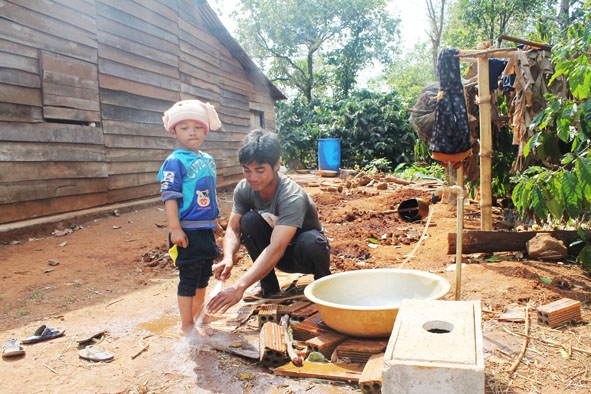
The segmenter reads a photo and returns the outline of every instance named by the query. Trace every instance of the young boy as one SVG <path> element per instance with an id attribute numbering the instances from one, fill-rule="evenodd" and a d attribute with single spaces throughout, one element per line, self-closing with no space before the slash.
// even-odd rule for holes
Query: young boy
<path id="1" fill-rule="evenodd" d="M 195 322 L 203 310 L 206 288 L 212 272 L 213 260 L 219 257 L 219 249 L 216 244 L 213 230 L 216 225 L 215 221 L 219 213 L 216 197 L 216 167 L 213 157 L 199 149 L 210 129 L 217 129 L 221 127 L 221 123 L 213 105 L 197 100 L 184 100 L 176 103 L 164 113 L 163 119 L 164 127 L 177 142 L 177 147 L 165 160 L 158 174 L 161 187 L 160 191 L 169 225 L 169 244 L 173 260 L 179 271 L 179 282 L 177 292 L 179 309 L 181 317 L 181 329 L 184 336 L 191 336 L 196 334 Z"/>

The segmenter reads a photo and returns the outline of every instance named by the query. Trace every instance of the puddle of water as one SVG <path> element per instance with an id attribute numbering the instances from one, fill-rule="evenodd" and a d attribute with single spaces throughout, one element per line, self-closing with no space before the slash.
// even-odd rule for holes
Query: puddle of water
<path id="1" fill-rule="evenodd" d="M 166 315 L 159 318 L 155 320 L 150 321 L 139 324 L 139 327 L 157 335 L 172 335 L 176 334 L 179 329 L 179 316 Z"/>

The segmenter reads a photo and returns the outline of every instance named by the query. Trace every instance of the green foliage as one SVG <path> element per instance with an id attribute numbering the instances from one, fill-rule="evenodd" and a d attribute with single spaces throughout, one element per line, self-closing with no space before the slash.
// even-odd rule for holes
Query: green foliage
<path id="1" fill-rule="evenodd" d="M 416 140 L 415 145 L 413 150 L 414 156 L 414 161 L 417 162 L 428 162 L 428 163 L 432 162 L 431 156 L 432 152 L 431 152 L 426 144 L 420 139 L 420 138 Z"/>
<path id="2" fill-rule="evenodd" d="M 391 171 L 391 162 L 383 158 L 371 160 L 371 162 L 363 168 L 363 171 L 369 174 L 388 173 Z"/>
<path id="3" fill-rule="evenodd" d="M 445 180 L 445 168 L 441 164 L 435 163 L 425 166 L 418 165 L 414 164 L 410 164 L 402 163 L 395 169 L 394 174 L 400 178 L 408 180 L 418 180 L 426 178 L 433 178 L 441 180 Z"/>
<path id="4" fill-rule="evenodd" d="M 506 125 L 498 129 L 494 129 L 493 140 L 494 146 L 493 150 L 492 171 L 491 191 L 494 196 L 503 198 L 509 196 L 513 187 L 511 181 L 511 176 L 512 168 L 517 152 L 517 148 L 513 143 L 513 132 Z"/>
<path id="5" fill-rule="evenodd" d="M 519 37 L 526 37 L 529 33 L 535 34 L 540 20 L 552 20 L 543 17 L 548 11 L 556 9 L 556 0 L 508 0 L 504 1 L 486 0 L 457 0 L 450 8 L 443 39 L 446 45 L 458 48 L 475 48 L 476 44 L 482 41 L 491 40 L 496 46 L 500 46 L 501 42 L 499 37 L 504 34 Z"/>
<path id="6" fill-rule="evenodd" d="M 573 22 L 565 33 L 564 39 L 553 48 L 553 59 L 555 66 L 555 73 L 548 83 L 568 81 L 571 95 L 567 98 L 546 94 L 547 108 L 536 116 L 531 126 L 535 133 L 526 144 L 524 154 L 539 163 L 514 177 L 515 187 L 511 198 L 519 212 L 523 214 L 530 213 L 536 216 L 539 222 L 554 224 L 565 221 L 580 230 L 584 227 L 588 227 L 588 213 L 591 206 L 591 157 L 589 151 L 591 144 L 591 90 L 591 66 L 588 60 L 591 55 L 591 17 L 587 11 L 582 19 Z M 587 269 L 591 269 L 591 251 L 588 242 L 578 256 L 579 262 Z M 584 239 L 584 231 L 579 232 Z"/>
<path id="7" fill-rule="evenodd" d="M 364 91 L 357 91 L 352 93 L 350 98 L 336 100 L 314 101 L 311 105 L 296 99 L 289 103 L 277 103 L 277 131 L 282 143 L 282 158 L 287 163 L 293 160 L 299 160 L 308 168 L 316 167 L 318 138 L 339 138 L 341 142 L 341 168 L 363 168 L 367 166 L 379 166 L 384 168 L 403 163 L 411 162 L 415 142 L 418 137 L 408 122 L 408 115 L 400 98 L 395 93 L 381 94 Z"/>

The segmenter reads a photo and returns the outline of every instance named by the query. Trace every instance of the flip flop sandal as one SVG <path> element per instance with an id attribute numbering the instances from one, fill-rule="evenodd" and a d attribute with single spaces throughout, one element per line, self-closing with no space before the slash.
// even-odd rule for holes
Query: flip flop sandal
<path id="1" fill-rule="evenodd" d="M 25 351 L 21 345 L 20 341 L 17 339 L 10 339 L 3 343 L 2 348 L 2 356 L 3 358 L 20 356 L 25 354 Z"/>
<path id="2" fill-rule="evenodd" d="M 106 350 L 89 345 L 83 349 L 78 352 L 80 358 L 91 361 L 98 362 L 104 362 L 111 361 L 114 357 L 114 355 Z"/>
<path id="3" fill-rule="evenodd" d="M 22 339 L 22 344 L 31 344 L 39 342 L 56 338 L 64 335 L 65 331 L 64 329 L 60 329 L 49 327 L 45 325 L 42 325 L 35 331 L 33 335 L 28 336 Z"/>
<path id="4" fill-rule="evenodd" d="M 90 342 L 94 342 L 96 343 L 101 341 L 104 337 L 106 333 L 106 331 L 102 330 L 103 331 L 98 331 L 90 335 L 76 339 L 76 343 L 77 342 L 79 346 L 81 346 Z"/>

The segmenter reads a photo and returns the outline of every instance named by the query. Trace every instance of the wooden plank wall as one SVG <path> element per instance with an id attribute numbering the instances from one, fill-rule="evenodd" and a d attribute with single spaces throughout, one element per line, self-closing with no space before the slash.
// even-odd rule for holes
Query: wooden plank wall
<path id="1" fill-rule="evenodd" d="M 202 147 L 217 159 L 219 188 L 230 187 L 241 178 L 241 169 L 237 161 L 237 149 L 250 127 L 252 117 L 263 116 L 266 128 L 274 128 L 274 100 L 267 90 L 268 81 L 249 75 L 223 44 L 209 32 L 196 4 L 189 0 L 146 0 L 138 1 L 102 0 L 46 0 L 42 1 L 4 1 L 0 21 L 0 224 L 123 201 L 157 196 L 159 188 L 156 175 L 161 163 L 174 147 L 174 141 L 162 127 L 162 112 L 179 99 L 197 98 L 212 103 L 217 109 L 223 124 L 221 131 L 211 131 Z"/>
<path id="2" fill-rule="evenodd" d="M 87 125 L 99 120 L 98 85 L 96 72 L 97 50 L 94 1 L 45 0 L 47 1 L 2 1 L 0 24 L 0 222 L 4 223 L 105 204 L 108 170 L 105 158 L 102 129 Z M 47 120 L 59 121 L 67 123 L 52 123 Z"/>

